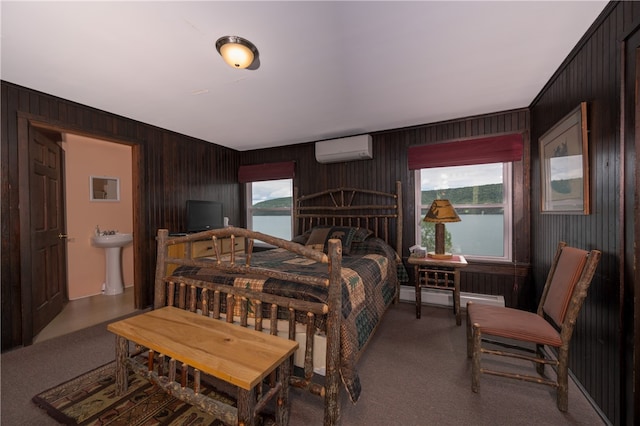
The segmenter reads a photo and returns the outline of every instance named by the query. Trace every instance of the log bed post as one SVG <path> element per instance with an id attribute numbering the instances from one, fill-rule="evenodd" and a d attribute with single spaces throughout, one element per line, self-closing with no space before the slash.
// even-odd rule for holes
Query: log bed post
<path id="1" fill-rule="evenodd" d="M 167 256 L 166 244 L 168 237 L 168 229 L 159 229 L 157 237 L 157 252 L 156 267 L 154 297 L 154 309 L 157 309 L 166 305 L 166 292 L 164 278 L 166 274 L 166 254 Z"/>
<path id="2" fill-rule="evenodd" d="M 403 238 L 403 219 L 402 221 L 403 213 L 402 182 L 397 180 L 396 185 L 396 200 L 397 204 L 396 227 L 396 244 L 395 249 L 398 254 L 402 259 L 402 253 L 403 249 L 402 244 Z"/>
<path id="3" fill-rule="evenodd" d="M 293 213 L 292 211 L 293 217 L 293 236 L 297 236 L 297 235 L 301 234 L 301 230 L 302 228 L 299 222 L 299 213 L 298 192 L 298 187 L 294 186 L 293 191 Z"/>
<path id="4" fill-rule="evenodd" d="M 327 347 L 325 384 L 326 392 L 324 396 L 324 402 L 325 406 L 324 415 L 324 426 L 336 425 L 339 418 L 339 399 L 340 377 L 339 366 L 340 368 L 340 326 L 342 318 L 342 283 L 341 270 L 342 250 L 341 241 L 336 239 L 331 239 L 328 243 L 328 252 L 330 269 L 329 274 L 329 283 L 328 302 L 329 308 L 327 318 Z"/>

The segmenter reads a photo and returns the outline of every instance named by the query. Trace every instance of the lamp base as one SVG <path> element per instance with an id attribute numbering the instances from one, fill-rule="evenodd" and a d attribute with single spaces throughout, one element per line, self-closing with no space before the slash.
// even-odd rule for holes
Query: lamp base
<path id="1" fill-rule="evenodd" d="M 434 252 L 428 252 L 427 256 L 431 258 L 436 259 L 442 260 L 451 259 L 453 255 L 450 253 L 437 254 Z"/>

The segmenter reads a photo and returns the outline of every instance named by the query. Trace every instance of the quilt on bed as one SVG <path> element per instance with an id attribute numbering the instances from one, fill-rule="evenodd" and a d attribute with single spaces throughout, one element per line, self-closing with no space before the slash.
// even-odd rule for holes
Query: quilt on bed
<path id="1" fill-rule="evenodd" d="M 355 402 L 359 397 L 361 390 L 360 382 L 355 365 L 358 354 L 370 337 L 387 308 L 393 302 L 397 285 L 397 268 L 395 252 L 382 241 L 374 239 L 351 254 L 342 258 L 342 317 L 340 335 L 341 376 L 351 400 Z M 315 302 L 326 302 L 328 297 L 328 287 L 281 280 L 267 277 L 232 274 L 210 268 L 203 268 L 180 266 L 172 275 L 187 276 L 199 280 L 240 287 L 277 295 Z M 302 257 L 283 249 L 274 249 L 253 254 L 251 264 L 256 267 L 282 270 L 306 276 L 327 277 L 327 265 Z"/>

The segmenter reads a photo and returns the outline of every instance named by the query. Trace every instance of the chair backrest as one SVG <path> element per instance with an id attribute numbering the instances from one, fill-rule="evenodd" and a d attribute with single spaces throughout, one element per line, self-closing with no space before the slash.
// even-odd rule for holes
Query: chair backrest
<path id="1" fill-rule="evenodd" d="M 596 250 L 588 251 L 566 246 L 562 241 L 559 246 L 543 292 L 538 311 L 539 315 L 545 314 L 559 326 L 564 325 L 568 312 L 575 319 L 586 296 L 586 292 L 590 284 L 600 257 L 600 252 Z M 574 307 L 571 307 L 572 298 Z"/>

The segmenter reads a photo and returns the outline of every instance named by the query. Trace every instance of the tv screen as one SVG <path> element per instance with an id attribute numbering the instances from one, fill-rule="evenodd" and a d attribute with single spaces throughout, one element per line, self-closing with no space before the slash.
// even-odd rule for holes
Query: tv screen
<path id="1" fill-rule="evenodd" d="M 221 202 L 214 201 L 194 200 L 187 200 L 186 205 L 186 215 L 187 219 L 186 230 L 188 232 L 198 232 L 211 229 L 221 228 L 224 226 L 223 205 Z"/>

